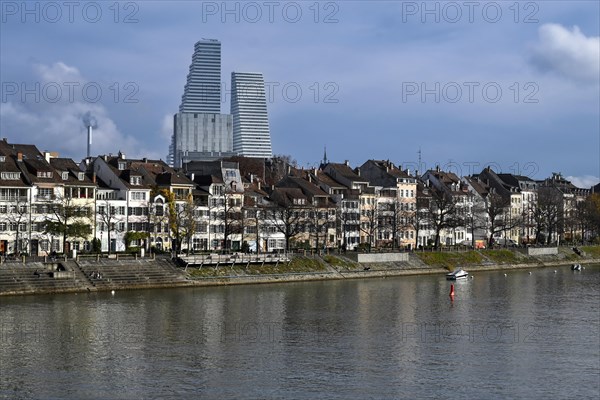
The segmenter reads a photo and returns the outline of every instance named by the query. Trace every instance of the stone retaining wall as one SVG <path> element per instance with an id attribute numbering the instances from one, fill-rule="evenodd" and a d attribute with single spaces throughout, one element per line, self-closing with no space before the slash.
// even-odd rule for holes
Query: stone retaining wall
<path id="1" fill-rule="evenodd" d="M 392 262 L 408 262 L 409 258 L 409 253 L 369 253 L 367 254 L 357 254 L 357 261 L 360 263 L 369 263 Z"/>
<path id="2" fill-rule="evenodd" d="M 547 248 L 541 248 L 529 247 L 527 250 L 527 255 L 530 256 L 540 256 L 553 255 L 557 255 L 558 253 L 558 249 L 557 247 Z"/>

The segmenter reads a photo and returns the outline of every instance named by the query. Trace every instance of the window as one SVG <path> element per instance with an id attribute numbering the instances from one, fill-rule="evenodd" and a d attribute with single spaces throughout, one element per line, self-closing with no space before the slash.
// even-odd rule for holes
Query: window
<path id="1" fill-rule="evenodd" d="M 7 229 L 7 223 L 3 222 L 0 222 L 0 231 L 6 231 Z"/>
<path id="2" fill-rule="evenodd" d="M 223 195 L 224 190 L 222 185 L 214 185 L 212 189 L 212 194 L 215 195 L 219 195 L 219 196 Z"/>
<path id="3" fill-rule="evenodd" d="M 130 184 L 138 186 L 142 184 L 142 177 L 140 176 L 131 176 L 130 179 Z"/>
<path id="4" fill-rule="evenodd" d="M 5 156 L 0 156 L 0 162 L 5 162 Z"/>
<path id="5" fill-rule="evenodd" d="M 0 176 L 1 179 L 6 180 L 19 180 L 20 178 L 20 173 L 18 172 L 2 172 Z"/>
<path id="6" fill-rule="evenodd" d="M 126 168 L 126 162 L 119 162 L 118 165 L 118 169 L 121 170 L 125 170 Z"/>
<path id="7" fill-rule="evenodd" d="M 133 191 L 135 192 L 131 192 L 131 200 L 145 200 L 146 198 L 146 193 L 144 192 L 137 192 Z M 141 177 L 140 178 L 141 180 Z"/>
<path id="8" fill-rule="evenodd" d="M 0 213 L 4 213 L 3 214 L 7 213 L 7 206 L 5 205 L 0 205 Z"/>
<path id="9" fill-rule="evenodd" d="M 36 174 L 38 178 L 51 178 L 53 177 L 53 173 L 50 171 L 37 171 L 37 174 Z"/>
<path id="10" fill-rule="evenodd" d="M 62 172 L 61 174 L 62 180 L 68 180 L 68 172 Z"/>
<path id="11" fill-rule="evenodd" d="M 85 177 L 85 176 L 84 172 L 79 172 L 78 175 L 78 179 L 79 181 L 83 181 Z"/>
<path id="12" fill-rule="evenodd" d="M 52 197 L 53 193 L 53 189 L 51 188 L 38 188 L 38 197 L 44 198 L 48 199 Z"/>
<path id="13" fill-rule="evenodd" d="M 7 201 L 25 200 L 27 196 L 27 189 L 2 188 L 0 188 L 0 200 Z"/>

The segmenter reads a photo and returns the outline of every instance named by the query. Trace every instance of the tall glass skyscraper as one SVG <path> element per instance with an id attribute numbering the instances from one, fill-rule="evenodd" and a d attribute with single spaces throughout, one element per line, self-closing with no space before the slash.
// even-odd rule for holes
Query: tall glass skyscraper
<path id="1" fill-rule="evenodd" d="M 197 42 L 194 47 L 194 52 L 178 113 L 174 115 L 173 134 L 168 157 L 169 164 L 176 167 L 181 167 L 184 162 L 195 160 L 210 160 L 233 155 L 232 138 L 232 122 L 231 115 L 220 114 L 221 110 L 221 44 L 218 40 L 210 39 L 204 39 Z"/>
<path id="2" fill-rule="evenodd" d="M 189 70 L 182 100 L 179 111 L 185 113 L 220 113 L 221 95 L 221 44 L 218 40 L 212 39 L 204 39 L 197 42 L 194 47 L 194 52 Z"/>
<path id="3" fill-rule="evenodd" d="M 233 72 L 231 82 L 232 87 L 231 110 L 233 117 L 233 151 L 243 156 L 257 158 L 272 158 L 272 150 L 268 116 L 263 75 L 259 73 L 245 73 Z"/>

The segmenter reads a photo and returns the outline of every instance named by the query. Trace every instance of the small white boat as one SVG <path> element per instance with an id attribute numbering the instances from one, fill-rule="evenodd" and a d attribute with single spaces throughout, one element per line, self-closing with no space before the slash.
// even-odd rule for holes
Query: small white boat
<path id="1" fill-rule="evenodd" d="M 572 270 L 575 271 L 580 271 L 582 270 L 582 266 L 579 264 L 573 264 L 571 267 Z"/>
<path id="2" fill-rule="evenodd" d="M 449 280 L 455 280 L 463 278 L 465 278 L 468 276 L 468 272 L 465 271 L 461 268 L 459 268 L 450 273 L 446 274 L 446 279 Z"/>

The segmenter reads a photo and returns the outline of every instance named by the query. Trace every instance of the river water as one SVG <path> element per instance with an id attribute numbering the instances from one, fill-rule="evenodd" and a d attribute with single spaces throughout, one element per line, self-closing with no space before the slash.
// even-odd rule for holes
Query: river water
<path id="1" fill-rule="evenodd" d="M 149 398 L 364 399 L 396 398 L 525 399 L 597 399 L 600 395 L 600 266 L 589 266 L 581 272 L 573 272 L 567 267 L 504 272 L 475 273 L 473 278 L 455 284 L 455 301 L 449 299 L 450 283 L 441 276 L 415 276 L 395 278 L 164 290 L 0 298 L 0 398 L 131 399 Z"/>

